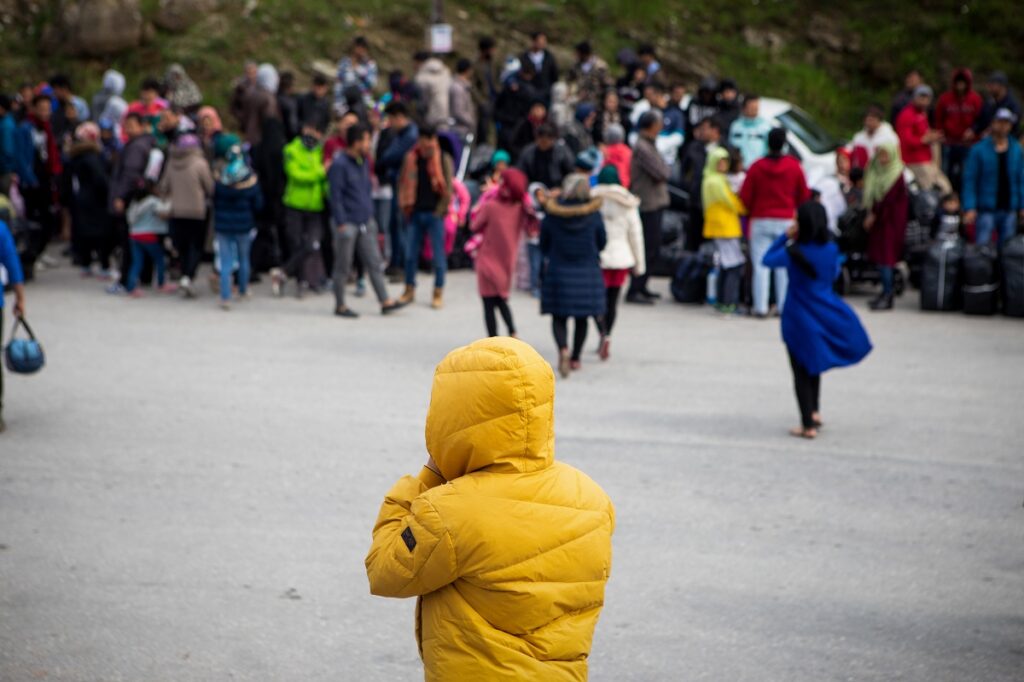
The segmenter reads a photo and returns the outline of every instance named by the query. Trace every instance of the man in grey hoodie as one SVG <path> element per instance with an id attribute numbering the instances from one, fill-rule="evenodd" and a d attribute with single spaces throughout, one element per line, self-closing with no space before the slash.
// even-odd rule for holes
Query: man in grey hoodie
<path id="1" fill-rule="evenodd" d="M 121 123 L 129 105 L 123 98 L 126 82 L 124 75 L 115 70 L 109 70 L 104 73 L 102 89 L 93 96 L 92 101 L 91 113 L 94 121 L 98 123 L 105 119 L 114 125 L 116 135 L 121 136 Z"/>

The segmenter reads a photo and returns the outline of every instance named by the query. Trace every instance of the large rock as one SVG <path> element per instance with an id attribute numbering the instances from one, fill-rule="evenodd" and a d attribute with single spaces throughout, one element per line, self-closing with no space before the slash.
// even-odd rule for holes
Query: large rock
<path id="1" fill-rule="evenodd" d="M 101 56 L 137 47 L 142 38 L 143 22 L 139 0 L 73 0 L 63 4 L 56 27 L 50 34 L 51 40 L 59 50 L 76 55 Z"/>
<path id="2" fill-rule="evenodd" d="M 160 28 L 174 32 L 184 31 L 200 21 L 210 12 L 218 8 L 218 0 L 160 0 L 158 12 L 154 18 L 154 23 Z"/>

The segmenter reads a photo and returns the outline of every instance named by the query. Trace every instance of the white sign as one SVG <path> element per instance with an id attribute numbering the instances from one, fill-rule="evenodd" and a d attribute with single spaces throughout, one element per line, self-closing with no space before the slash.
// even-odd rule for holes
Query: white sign
<path id="1" fill-rule="evenodd" d="M 445 54 L 453 52 L 453 27 L 448 24 L 434 24 L 428 27 L 428 35 L 427 40 L 430 52 L 437 54 Z"/>

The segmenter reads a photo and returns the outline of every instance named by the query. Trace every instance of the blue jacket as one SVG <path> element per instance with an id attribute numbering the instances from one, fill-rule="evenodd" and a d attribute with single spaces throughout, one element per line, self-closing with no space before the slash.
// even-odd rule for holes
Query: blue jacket
<path id="1" fill-rule="evenodd" d="M 752 164 L 767 155 L 767 137 L 773 126 L 767 120 L 760 117 L 753 119 L 748 119 L 744 117 L 740 117 L 733 122 L 728 134 L 728 146 L 738 149 L 742 155 L 744 168 L 749 169 Z"/>
<path id="2" fill-rule="evenodd" d="M 839 251 L 835 243 L 801 245 L 802 252 L 818 273 L 814 279 L 793 263 L 786 249 L 787 235 L 781 235 L 763 258 L 763 264 L 770 268 L 785 267 L 790 279 L 781 317 L 781 329 L 784 342 L 796 360 L 812 375 L 818 375 L 832 368 L 848 366 L 860 362 L 872 349 L 871 343 L 855 312 L 834 292 L 833 283 L 839 271 Z"/>
<path id="3" fill-rule="evenodd" d="M 17 126 L 13 115 L 9 112 L 0 118 L 0 177 L 9 173 L 18 172 L 18 167 L 16 153 L 16 130 Z"/>
<path id="4" fill-rule="evenodd" d="M 546 260 L 541 289 L 542 314 L 569 317 L 584 317 L 601 315 L 606 312 L 606 295 L 600 263 L 600 253 L 606 245 L 607 237 L 600 211 L 601 199 L 597 198 L 586 203 L 553 201 L 545 206 L 546 215 L 541 226 L 540 249 Z"/>
<path id="5" fill-rule="evenodd" d="M 5 222 L 0 221 L 0 265 L 6 270 L 7 276 L 7 280 L 9 284 L 23 284 L 24 278 L 20 260 L 13 237 Z M 4 297 L 0 289 L 0 310 L 4 305 Z"/>
<path id="6" fill-rule="evenodd" d="M 377 165 L 385 175 L 386 180 L 391 184 L 395 184 L 406 156 L 418 140 L 419 130 L 415 124 L 410 123 L 393 138 L 377 159 Z"/>
<path id="7" fill-rule="evenodd" d="M 996 210 L 998 187 L 998 157 L 991 137 L 986 137 L 971 148 L 964 166 L 962 186 L 962 204 L 964 210 L 991 211 Z M 1009 140 L 1008 155 L 1008 169 L 1010 181 L 1010 201 L 1009 210 L 1018 211 L 1024 208 L 1024 154 L 1019 143 L 1012 136 Z"/>
<path id="8" fill-rule="evenodd" d="M 369 164 L 366 160 L 359 162 L 345 151 L 336 156 L 328 172 L 329 194 L 329 202 L 333 226 L 340 226 L 346 223 L 360 225 L 368 223 L 373 215 L 372 188 L 369 170 Z"/>
<path id="9" fill-rule="evenodd" d="M 14 132 L 14 171 L 19 175 L 19 186 L 29 188 L 34 188 L 40 184 L 35 172 L 35 157 L 36 153 L 33 138 L 33 128 L 32 123 L 26 120 L 17 125 Z"/>
<path id="10" fill-rule="evenodd" d="M 251 175 L 248 179 L 234 185 L 227 185 L 217 181 L 215 185 L 213 201 L 214 232 L 238 234 L 248 232 L 256 226 L 255 216 L 263 208 L 263 196 L 255 175 Z"/>

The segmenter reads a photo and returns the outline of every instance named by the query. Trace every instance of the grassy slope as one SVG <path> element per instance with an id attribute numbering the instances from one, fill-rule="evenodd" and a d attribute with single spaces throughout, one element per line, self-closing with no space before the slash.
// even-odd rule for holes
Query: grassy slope
<path id="1" fill-rule="evenodd" d="M 1014 0 L 933 0 L 915 3 L 869 0 L 827 4 L 829 17 L 840 28 L 845 44 L 859 44 L 859 50 L 835 52 L 816 48 L 808 33 L 811 15 L 826 5 L 810 0 L 662 0 L 553 0 L 545 4 L 516 0 L 448 0 L 445 17 L 456 26 L 456 48 L 471 56 L 478 35 L 495 34 L 502 53 L 521 47 L 529 30 L 542 26 L 563 50 L 586 35 L 606 57 L 640 40 L 657 42 L 667 65 L 692 83 L 704 65 L 716 65 L 719 74 L 735 77 L 743 87 L 798 102 L 841 136 L 856 127 L 863 104 L 872 100 L 886 101 L 907 67 L 919 66 L 933 83 L 943 82 L 950 68 L 965 63 L 982 72 L 1003 67 L 1017 83 L 1024 83 L 1024 49 L 1014 28 Z M 92 93 L 108 63 L 125 72 L 132 83 L 176 60 L 183 63 L 213 103 L 224 103 L 227 86 L 247 57 L 284 64 L 302 73 L 313 58 L 337 59 L 352 35 L 368 35 L 383 69 L 408 67 L 408 56 L 421 45 L 429 2 L 406 0 L 260 0 L 253 12 L 243 19 L 242 0 L 225 0 L 221 12 L 207 17 L 183 35 L 158 32 L 143 48 L 105 60 L 76 60 L 42 53 L 38 46 L 46 11 L 28 27 L 8 28 L 0 35 L 0 86 L 8 90 L 25 78 L 39 78 L 56 69 L 67 70 L 78 80 L 80 91 Z M 745 26 L 784 35 L 785 44 L 774 51 L 751 46 L 742 38 Z M 144 0 L 144 14 L 152 16 L 157 0 Z"/>

